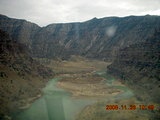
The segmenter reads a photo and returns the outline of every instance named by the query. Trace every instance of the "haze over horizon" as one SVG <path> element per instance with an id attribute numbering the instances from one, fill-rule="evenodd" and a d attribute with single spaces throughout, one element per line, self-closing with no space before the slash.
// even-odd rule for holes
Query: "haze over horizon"
<path id="1" fill-rule="evenodd" d="M 13 0 L 15 1 L 9 0 L 1 0 L 0 3 L 0 13 L 9 17 L 11 17 L 21 19 L 25 19 L 29 21 L 33 22 L 41 26 L 45 26 L 52 23 L 61 23 L 76 22 L 80 22 L 85 21 L 91 19 L 95 17 L 100 18 L 112 16 L 125 17 L 123 16 L 135 15 L 139 16 L 140 15 L 144 15 L 148 14 L 153 15 L 160 15 L 160 0 L 153 0 L 155 1 L 147 0 L 101 0 L 97 1 L 91 0 L 83 0 L 79 1 L 69 0 L 60 0 L 62 1 L 54 0 L 27 0 L 29 1 L 23 0 Z"/>

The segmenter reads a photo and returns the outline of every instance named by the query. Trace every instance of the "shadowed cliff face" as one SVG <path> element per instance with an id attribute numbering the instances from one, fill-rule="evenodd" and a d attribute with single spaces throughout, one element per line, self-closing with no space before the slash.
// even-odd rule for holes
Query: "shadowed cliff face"
<path id="1" fill-rule="evenodd" d="M 136 44 L 134 43 L 142 42 L 151 35 L 153 34 L 155 28 L 160 25 L 160 18 L 155 16 L 147 16 L 137 17 L 132 16 L 123 18 L 114 17 L 98 19 L 95 18 L 91 20 L 81 23 L 59 24 L 52 24 L 45 27 L 42 29 L 49 31 L 48 38 L 47 40 L 52 41 L 56 41 L 60 44 L 71 50 L 73 52 L 70 54 L 78 54 L 90 57 L 102 59 L 102 58 L 107 59 L 111 59 L 115 56 L 119 49 L 119 48 L 123 48 L 131 44 Z M 41 39 L 40 34 L 42 37 L 44 31 L 39 33 L 38 32 L 39 35 L 36 37 L 40 37 L 37 40 Z"/>
<path id="2" fill-rule="evenodd" d="M 42 65 L 30 57 L 27 51 L 27 47 L 25 45 L 18 43 L 12 39 L 11 38 L 6 32 L 0 30 L 0 103 L 1 107 L 0 112 L 0 119 L 4 119 L 2 118 L 7 114 L 14 112 L 20 107 L 26 104 L 26 103 L 27 102 L 22 100 L 29 98 L 37 96 L 36 95 L 41 93 L 40 88 L 44 87 L 45 83 L 47 82 L 46 78 L 53 76 L 53 71 L 48 68 Z"/>
<path id="3" fill-rule="evenodd" d="M 26 44 L 29 48 L 31 44 L 34 36 L 35 34 L 40 28 L 39 26 L 33 23 L 29 22 L 25 20 L 15 19 L 8 18 L 7 16 L 1 15 L 0 16 L 0 29 L 7 32 L 11 37 L 12 39 L 16 40 L 21 43 Z"/>
<path id="4" fill-rule="evenodd" d="M 152 16 L 146 15 L 148 16 L 141 16 L 137 17 L 135 16 L 123 17 L 125 18 L 112 17 L 104 18 L 100 19 L 94 18 L 88 21 L 81 23 L 77 23 L 55 24 L 51 24 L 45 27 L 40 27 L 32 23 L 22 20 L 13 19 L 2 16 L 0 18 L 0 28 L 6 31 L 19 41 L 26 44 L 30 50 L 31 55 L 41 57 L 53 58 L 56 57 L 68 58 L 69 55 L 76 54 L 82 55 L 87 57 L 96 58 L 100 59 L 113 60 L 120 48 L 124 48 L 129 45 L 145 41 L 146 39 L 154 34 L 154 30 L 160 25 L 160 16 Z"/>
<path id="5" fill-rule="evenodd" d="M 160 56 L 160 31 L 158 30 L 159 31 L 156 30 L 154 34 L 144 42 L 138 44 L 130 45 L 130 46 L 120 50 L 115 60 L 108 68 L 110 73 L 111 73 L 121 78 L 125 82 L 132 86 L 134 88 L 132 89 L 137 89 L 137 94 L 141 93 L 141 98 L 140 99 L 153 100 L 157 102 L 159 102 L 160 96 L 160 94 L 156 92 L 160 90 Z M 149 96 L 147 99 L 142 97 L 145 97 L 145 94 L 142 92 L 140 91 L 146 91 L 146 89 L 149 95 Z"/>
<path id="6" fill-rule="evenodd" d="M 8 66 L 12 68 L 13 68 L 14 64 L 13 67 L 11 64 L 15 62 L 20 68 L 17 68 L 18 70 L 25 69 L 29 69 L 28 67 L 32 67 L 30 69 L 28 72 L 32 73 L 32 69 L 34 71 L 38 71 L 38 66 L 40 67 L 44 67 L 44 69 L 46 68 L 36 61 L 29 56 L 28 50 L 26 46 L 27 45 L 21 44 L 23 43 L 18 43 L 18 42 L 12 39 L 11 38 L 7 33 L 1 30 L 0 31 L 0 52 L 1 64 Z M 26 66 L 25 68 L 21 68 L 23 66 L 20 66 L 21 64 Z M 41 73 L 40 76 L 43 76 Z M 49 74 L 46 76 L 50 76 Z M 37 74 L 39 74 L 38 72 Z M 43 72 L 43 69 L 42 70 Z M 45 75 L 44 76 L 45 78 Z"/>

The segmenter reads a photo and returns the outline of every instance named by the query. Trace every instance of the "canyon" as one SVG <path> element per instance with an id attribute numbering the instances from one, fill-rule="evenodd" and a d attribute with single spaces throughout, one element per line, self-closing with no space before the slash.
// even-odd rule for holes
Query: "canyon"
<path id="1" fill-rule="evenodd" d="M 11 119 L 9 116 L 15 111 L 20 112 L 16 107 L 25 108 L 27 102 L 29 104 L 31 103 L 43 95 L 42 89 L 51 78 L 62 76 L 63 78 L 56 84 L 60 87 L 73 94 L 74 97 L 91 96 L 100 97 L 108 96 L 108 94 L 121 94 L 122 89 L 109 87 L 100 84 L 103 80 L 105 75 L 115 76 L 116 81 L 112 83 L 132 89 L 134 96 L 130 100 L 126 100 L 127 103 L 136 103 L 138 102 L 148 104 L 152 103 L 159 104 L 160 96 L 158 92 L 160 89 L 160 23 L 160 16 L 147 15 L 143 16 L 111 17 L 99 18 L 101 19 L 95 18 L 84 22 L 66 23 L 62 23 L 52 24 L 42 27 L 28 21 L 20 19 L 10 18 L 4 15 L 0 15 L 0 75 L 0 92 L 1 90 L 0 99 L 1 104 L 0 115 L 0 119 Z M 84 119 L 96 119 L 93 113 L 97 112 L 104 115 L 98 119 L 109 119 L 110 116 L 105 115 L 105 111 L 101 109 L 105 104 L 106 101 L 101 101 L 85 108 L 79 113 L 77 120 Z M 150 117 L 145 115 L 143 119 L 158 119 L 160 116 L 158 115 L 159 107 L 154 112 L 155 114 L 149 112 Z M 139 120 L 143 118 L 134 118 L 132 113 L 127 113 L 126 120 L 130 116 L 135 119 Z M 104 76 L 99 76 L 95 73 L 101 70 Z M 125 100 L 119 101 L 114 100 L 114 103 L 122 104 Z M 94 111 L 97 106 L 99 110 Z M 107 78 L 108 81 L 111 78 Z"/>

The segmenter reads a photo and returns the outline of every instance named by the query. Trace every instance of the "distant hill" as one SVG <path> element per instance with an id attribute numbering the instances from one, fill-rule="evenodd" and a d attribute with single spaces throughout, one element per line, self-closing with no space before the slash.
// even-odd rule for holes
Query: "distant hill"
<path id="1" fill-rule="evenodd" d="M 139 16 L 117 17 L 108 17 L 99 19 L 95 18 L 85 22 L 70 23 L 62 24 L 51 24 L 45 27 L 40 27 L 37 25 L 27 21 L 23 20 L 9 18 L 5 16 L 1 15 L 0 18 L 0 28 L 10 34 L 12 38 L 16 38 L 20 43 L 26 44 L 29 49 L 32 56 L 40 57 L 44 57 L 51 58 L 60 57 L 65 59 L 69 57 L 70 55 L 75 54 L 81 55 L 92 58 L 108 60 L 113 60 L 120 49 L 136 43 L 145 42 L 146 39 L 153 35 L 155 30 L 160 26 L 160 16 L 152 16 L 148 15 L 144 16 Z"/>

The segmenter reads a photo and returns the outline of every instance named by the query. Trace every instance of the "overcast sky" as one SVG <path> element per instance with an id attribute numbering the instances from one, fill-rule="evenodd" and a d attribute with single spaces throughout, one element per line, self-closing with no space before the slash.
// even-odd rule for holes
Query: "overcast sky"
<path id="1" fill-rule="evenodd" d="M 99 18 L 111 16 L 118 16 L 139 15 L 144 15 L 148 14 L 155 15 L 160 15 L 160 0 L 0 0 L 0 13 L 8 16 L 11 17 L 23 19 L 36 23 L 41 26 L 45 26 L 52 23 L 76 22 L 86 21 L 95 17 Z"/>

